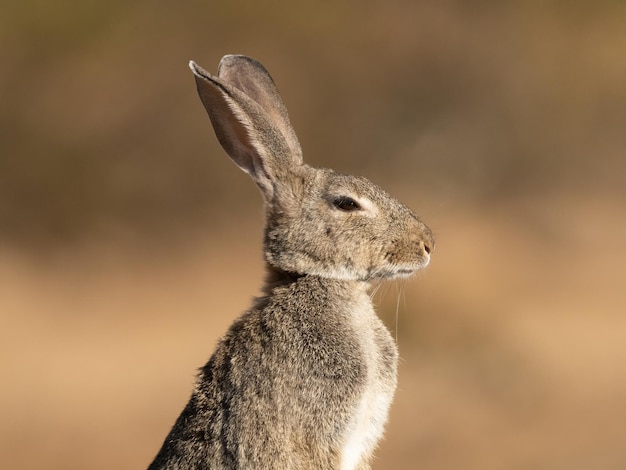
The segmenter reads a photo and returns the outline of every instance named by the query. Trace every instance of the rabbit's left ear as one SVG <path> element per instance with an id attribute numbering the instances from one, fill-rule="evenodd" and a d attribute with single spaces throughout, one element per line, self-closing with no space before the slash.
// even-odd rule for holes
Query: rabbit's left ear
<path id="1" fill-rule="evenodd" d="M 271 78 L 265 69 L 257 62 L 242 56 L 226 56 L 221 61 L 217 78 L 212 76 L 192 61 L 190 67 L 194 74 L 199 95 L 210 118 L 219 142 L 234 162 L 242 169 L 248 173 L 259 187 L 268 202 L 273 200 L 275 185 L 287 179 L 290 168 L 303 162 L 299 144 L 291 125 L 284 105 Z"/>

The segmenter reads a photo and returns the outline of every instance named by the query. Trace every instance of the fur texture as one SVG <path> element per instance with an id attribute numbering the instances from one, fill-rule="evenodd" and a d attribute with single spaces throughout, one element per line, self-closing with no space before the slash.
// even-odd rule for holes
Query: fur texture
<path id="1" fill-rule="evenodd" d="M 234 322 L 199 375 L 192 396 L 148 470 L 319 469 L 368 470 L 370 458 L 382 433 L 396 384 L 397 348 L 390 334 L 373 310 L 368 290 L 371 280 L 406 276 L 427 265 L 435 244 L 431 231 L 414 213 L 365 178 L 343 175 L 327 169 L 316 169 L 303 163 L 300 146 L 274 82 L 263 66 L 249 57 L 229 55 L 221 60 L 216 77 L 190 62 L 201 98 L 220 142 L 233 161 L 253 179 L 263 194 L 266 211 L 264 253 L 268 273 L 262 296 Z"/>

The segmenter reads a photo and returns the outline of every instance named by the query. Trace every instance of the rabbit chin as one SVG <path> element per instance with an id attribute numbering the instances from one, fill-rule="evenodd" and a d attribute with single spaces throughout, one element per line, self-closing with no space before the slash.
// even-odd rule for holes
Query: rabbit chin
<path id="1" fill-rule="evenodd" d="M 384 279 L 388 280 L 402 278 L 406 278 L 412 276 L 417 271 L 426 267 L 429 263 L 431 257 L 428 257 L 423 260 L 415 263 L 395 265 L 390 265 L 374 270 L 369 274 L 368 279 Z"/>
<path id="2" fill-rule="evenodd" d="M 399 265 L 386 265 L 368 269 L 364 271 L 359 269 L 353 269 L 346 267 L 339 267 L 311 269 L 305 274 L 316 275 L 321 277 L 339 280 L 360 281 L 366 282 L 378 280 L 388 280 L 411 277 L 417 271 L 426 267 L 429 263 L 429 257 L 421 261 Z"/>

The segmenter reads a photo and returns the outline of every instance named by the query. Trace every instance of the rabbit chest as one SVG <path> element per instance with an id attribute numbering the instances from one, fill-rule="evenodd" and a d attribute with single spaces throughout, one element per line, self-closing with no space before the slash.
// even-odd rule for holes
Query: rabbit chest
<path id="1" fill-rule="evenodd" d="M 297 426 L 310 419 L 313 427 L 323 435 L 332 436 L 333 446 L 338 445 L 339 460 L 337 469 L 352 470 L 372 454 L 383 432 L 396 384 L 398 351 L 391 334 L 374 311 L 365 283 L 339 281 L 305 276 L 286 289 L 286 296 L 278 295 L 272 299 L 281 308 L 273 310 L 272 319 L 281 311 L 279 323 L 284 333 L 283 340 L 293 345 L 286 349 L 298 352 L 289 356 L 291 360 L 280 364 L 292 364 L 295 369 L 288 369 L 281 381 L 290 382 L 290 390 L 299 389 L 305 392 L 292 395 L 290 414 L 300 406 L 302 410 Z M 306 384 L 305 389 L 298 385 L 298 380 Z"/>
<path id="2" fill-rule="evenodd" d="M 354 313 L 353 319 L 366 371 L 366 381 L 359 398 L 354 407 L 342 449 L 341 470 L 355 469 L 360 461 L 367 458 L 371 455 L 384 431 L 384 426 L 387 420 L 388 412 L 396 386 L 397 378 L 397 360 L 398 354 L 396 344 L 388 330 L 376 314 L 368 298 L 358 308 Z"/>

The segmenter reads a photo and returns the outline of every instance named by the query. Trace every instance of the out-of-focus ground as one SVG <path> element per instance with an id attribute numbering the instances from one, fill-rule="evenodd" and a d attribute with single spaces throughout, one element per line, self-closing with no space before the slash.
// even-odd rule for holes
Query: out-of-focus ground
<path id="1" fill-rule="evenodd" d="M 262 6 L 245 2 L 162 4 L 62 0 L 54 3 L 14 2 L 0 16 L 0 368 L 0 461 L 2 468 L 125 469 L 146 468 L 188 398 L 196 369 L 207 360 L 218 338 L 258 291 L 262 277 L 260 196 L 247 177 L 231 164 L 216 142 L 185 63 L 192 58 L 211 71 L 224 53 L 243 52 L 264 61 L 281 89 L 309 163 L 369 177 L 416 210 L 435 231 L 437 246 L 431 266 L 411 280 L 383 285 L 375 297 L 381 315 L 397 339 L 402 357 L 399 384 L 385 438 L 376 455 L 374 469 L 487 469 L 606 470 L 626 468 L 626 39 L 626 6 L 620 2 L 411 2 L 340 2 Z"/>

